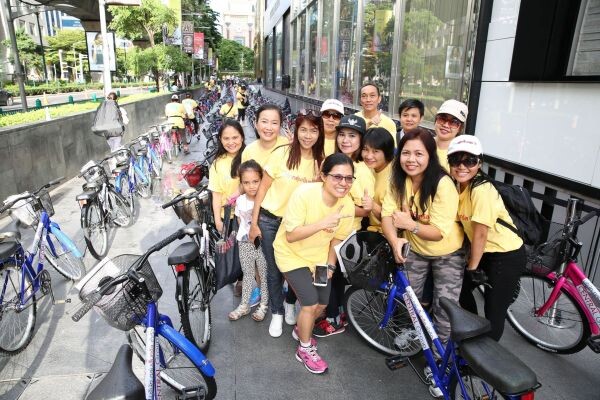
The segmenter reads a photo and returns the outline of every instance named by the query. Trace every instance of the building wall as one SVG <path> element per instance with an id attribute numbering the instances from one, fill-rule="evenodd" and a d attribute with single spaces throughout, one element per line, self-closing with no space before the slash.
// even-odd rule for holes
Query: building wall
<path id="1" fill-rule="evenodd" d="M 236 41 L 249 48 L 253 48 L 254 36 L 256 32 L 255 16 L 257 3 L 256 0 L 246 1 L 248 0 L 229 0 L 226 5 L 221 11 L 221 16 L 220 21 L 222 29 L 222 34 L 224 38 Z"/>

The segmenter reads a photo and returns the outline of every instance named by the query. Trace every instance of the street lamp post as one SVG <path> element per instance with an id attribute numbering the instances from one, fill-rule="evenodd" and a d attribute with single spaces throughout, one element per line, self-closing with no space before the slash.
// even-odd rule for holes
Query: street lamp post
<path id="1" fill-rule="evenodd" d="M 40 44 L 42 52 L 43 66 L 43 70 L 44 74 L 45 82 L 48 83 L 48 75 L 46 62 L 45 55 L 45 51 L 43 42 L 42 33 L 39 17 L 39 12 L 35 12 L 36 17 L 37 21 L 38 31 L 38 35 L 40 39 Z"/>
<path id="2" fill-rule="evenodd" d="M 105 8 L 105 0 L 98 0 L 101 33 L 103 44 L 103 54 L 106 55 L 103 64 L 103 75 L 104 97 L 108 96 L 112 89 L 111 84 L 110 61 L 108 42 L 107 26 L 106 21 Z"/>
<path id="3" fill-rule="evenodd" d="M 5 15 L 7 15 L 8 23 L 8 31 L 11 43 L 11 48 L 13 55 L 15 64 L 14 67 L 14 74 L 16 75 L 20 93 L 22 107 L 24 111 L 28 111 L 27 101 L 24 81 L 24 77 L 18 52 L 17 44 L 12 15 L 10 0 L 6 0 L 0 5 L 5 8 Z"/>

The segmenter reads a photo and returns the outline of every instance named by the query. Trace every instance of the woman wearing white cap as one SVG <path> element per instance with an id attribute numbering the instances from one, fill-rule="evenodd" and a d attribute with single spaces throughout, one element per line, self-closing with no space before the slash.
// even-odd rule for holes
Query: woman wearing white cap
<path id="1" fill-rule="evenodd" d="M 440 164 L 449 172 L 449 166 L 447 162 L 447 150 L 450 142 L 462 132 L 468 113 L 468 108 L 465 103 L 452 99 L 444 102 L 439 109 L 436 115 L 434 127 L 436 136 L 437 149 L 437 153 Z"/>
<path id="2" fill-rule="evenodd" d="M 324 152 L 324 156 L 327 157 L 335 152 L 336 136 L 336 128 L 339 124 L 341 119 L 344 115 L 344 107 L 342 102 L 336 99 L 328 99 L 324 101 L 320 110 L 325 134 Z"/>
<path id="3" fill-rule="evenodd" d="M 473 289 L 487 280 L 489 287 L 485 288 L 484 299 L 485 303 L 484 308 L 486 318 L 490 320 L 492 329 L 488 335 L 497 341 L 502 336 L 506 314 L 526 262 L 526 256 L 522 240 L 517 234 L 499 221 L 515 226 L 503 203 L 502 199 L 486 174 L 481 170 L 482 160 L 482 147 L 478 138 L 470 135 L 461 135 L 450 142 L 448 149 L 448 158 L 451 174 L 459 185 L 459 202 L 458 217 L 471 244 L 470 254 L 467 259 L 467 265 L 460 303 L 462 307 L 477 314 L 477 305 L 472 293 Z"/>

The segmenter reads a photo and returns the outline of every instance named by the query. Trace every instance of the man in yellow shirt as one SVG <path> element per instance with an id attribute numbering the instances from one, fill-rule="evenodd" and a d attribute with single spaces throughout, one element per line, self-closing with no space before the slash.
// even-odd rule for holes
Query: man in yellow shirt
<path id="1" fill-rule="evenodd" d="M 373 83 L 367 83 L 361 88 L 360 95 L 360 103 L 363 110 L 355 114 L 366 121 L 367 130 L 371 128 L 381 127 L 387 130 L 393 138 L 395 146 L 397 146 L 396 139 L 396 134 L 397 130 L 396 125 L 392 119 L 388 117 L 379 110 L 378 107 L 382 100 L 382 97 L 378 86 Z"/>
<path id="2" fill-rule="evenodd" d="M 186 118 L 192 122 L 194 126 L 194 132 L 197 133 L 198 129 L 198 123 L 196 119 L 195 111 L 198 107 L 197 103 L 192 97 L 192 93 L 186 92 L 186 99 L 182 100 L 182 104 L 186 111 Z"/>
<path id="3" fill-rule="evenodd" d="M 230 118 L 234 119 L 237 118 L 238 113 L 238 109 L 237 108 L 233 102 L 233 99 L 229 98 L 227 98 L 226 103 L 222 105 L 220 109 L 219 114 L 225 118 Z"/>
<path id="4" fill-rule="evenodd" d="M 183 105 L 179 103 L 179 99 L 178 95 L 174 94 L 171 98 L 171 102 L 165 106 L 165 114 L 168 119 L 168 123 L 172 124 L 174 129 L 177 129 L 177 139 L 181 144 L 182 131 L 185 127 L 184 119 L 186 115 L 186 111 Z M 185 154 L 189 153 L 189 146 L 185 142 L 183 146 Z"/>

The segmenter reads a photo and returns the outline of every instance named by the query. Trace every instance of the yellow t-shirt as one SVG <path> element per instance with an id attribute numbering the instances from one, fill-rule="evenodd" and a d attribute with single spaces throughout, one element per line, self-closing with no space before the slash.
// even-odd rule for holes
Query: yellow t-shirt
<path id="1" fill-rule="evenodd" d="M 339 206 L 343 206 L 340 212 L 345 214 L 354 212 L 354 205 L 349 196 L 338 199 L 334 205 L 330 207 L 326 206 L 322 199 L 323 184 L 320 182 L 301 184 L 291 195 L 286 212 L 273 244 L 276 263 L 281 272 L 286 272 L 308 266 L 313 272 L 316 264 L 327 264 L 330 244 L 331 240 L 335 239 L 344 240 L 352 231 L 352 218 L 342 218 L 337 229 L 320 231 L 305 239 L 290 243 L 286 240 L 286 232 L 290 232 L 300 226 L 316 223 L 325 217 L 338 211 Z"/>
<path id="2" fill-rule="evenodd" d="M 508 228 L 498 223 L 497 220 L 500 219 L 514 226 L 513 222 L 508 212 L 505 207 L 501 197 L 491 183 L 487 182 L 476 187 L 472 192 L 470 186 L 460 193 L 459 198 L 459 202 L 458 217 L 468 238 L 472 241 L 473 237 L 473 231 L 471 221 L 486 225 L 489 229 L 484 252 L 507 252 L 519 249 L 523 244 L 522 239 L 515 233 Z"/>
<path id="3" fill-rule="evenodd" d="M 221 193 L 221 206 L 223 207 L 231 196 L 238 191 L 240 183 L 239 182 L 239 177 L 231 178 L 231 165 L 234 157 L 228 154 L 220 157 L 214 161 L 209 170 L 209 182 L 208 189 L 214 192 Z M 223 208 L 221 211 L 221 217 L 223 217 Z"/>
<path id="4" fill-rule="evenodd" d="M 195 117 L 194 109 L 199 106 L 198 105 L 197 103 L 194 99 L 190 98 L 185 98 L 187 99 L 182 100 L 181 104 L 183 105 L 185 110 L 186 110 L 186 114 L 188 119 L 194 119 Z"/>
<path id="5" fill-rule="evenodd" d="M 239 109 L 245 109 L 246 107 L 242 104 L 242 100 L 244 95 L 248 96 L 248 95 L 247 91 L 243 93 L 241 91 L 237 91 L 236 94 L 236 98 L 237 102 L 236 103 L 236 107 Z"/>
<path id="6" fill-rule="evenodd" d="M 305 183 L 312 182 L 319 171 L 315 171 L 313 159 L 301 159 L 299 166 L 293 170 L 289 170 L 286 165 L 288 158 L 289 150 L 289 146 L 283 146 L 273 150 L 264 166 L 264 170 L 273 180 L 271 185 L 266 194 L 261 206 L 262 207 L 278 217 L 283 217 L 286 209 L 288 201 L 292 193 L 300 184 Z"/>
<path id="7" fill-rule="evenodd" d="M 226 103 L 221 106 L 219 113 L 224 117 L 231 118 L 236 118 L 238 114 L 238 110 L 235 104 L 231 106 Z"/>
<path id="8" fill-rule="evenodd" d="M 373 201 L 378 204 L 383 205 L 383 202 L 390 183 L 391 175 L 391 169 L 392 163 L 390 162 L 383 170 L 379 172 L 375 172 L 374 170 L 370 169 L 374 175 L 375 180 L 375 184 L 373 197 Z M 381 222 L 372 211 L 369 215 L 369 225 L 368 230 L 371 231 L 382 232 L 381 226 Z"/>
<path id="9" fill-rule="evenodd" d="M 366 123 L 367 130 L 376 127 L 380 127 L 386 129 L 392 136 L 394 140 L 394 146 L 397 147 L 396 136 L 397 129 L 396 125 L 392 119 L 388 117 L 384 114 L 380 114 L 380 120 L 379 124 L 373 124 L 370 119 L 366 118 L 361 111 L 361 112 L 354 114 L 364 119 Z"/>
<path id="10" fill-rule="evenodd" d="M 447 157 L 448 150 L 446 149 L 441 149 L 438 147 L 436 151 L 441 166 L 449 173 L 450 173 L 450 168 Z"/>
<path id="11" fill-rule="evenodd" d="M 411 244 L 412 250 L 423 256 L 440 256 L 449 254 L 461 248 L 463 241 L 463 231 L 457 219 L 459 196 L 456 188 L 450 177 L 444 176 L 439 182 L 433 202 L 429 198 L 425 212 L 419 208 L 420 192 L 413 193 L 412 182 L 407 176 L 405 183 L 406 194 L 405 199 L 408 206 L 412 205 L 411 212 L 417 213 L 420 225 L 432 225 L 439 229 L 443 238 L 439 241 L 429 241 L 422 239 L 408 231 L 404 230 L 404 236 Z M 397 204 L 394 194 L 390 189 L 383 200 L 382 217 L 391 216 L 395 210 L 401 210 L 401 206 Z"/>
<path id="12" fill-rule="evenodd" d="M 186 113 L 184 106 L 180 103 L 176 102 L 169 102 L 165 107 L 165 114 L 168 118 L 168 123 L 170 123 L 174 126 L 180 128 L 184 128 L 185 126 L 184 120 Z"/>
<path id="13" fill-rule="evenodd" d="M 366 188 L 371 197 L 375 192 L 375 177 L 371 169 L 368 168 L 364 162 L 354 162 L 354 172 L 355 180 L 349 193 L 350 196 L 356 206 L 362 206 L 362 198 Z M 361 226 L 362 217 L 355 217 L 353 224 L 353 229 L 360 230 Z"/>
<path id="14" fill-rule="evenodd" d="M 264 167 L 269 156 L 274 149 L 278 147 L 289 143 L 287 137 L 283 136 L 278 136 L 275 145 L 270 149 L 264 149 L 260 144 L 260 140 L 256 140 L 249 145 L 245 147 L 241 158 L 241 162 L 244 162 L 253 159 L 260 165 Z"/>
<path id="15" fill-rule="evenodd" d="M 325 138 L 324 145 L 324 156 L 326 157 L 334 153 L 335 153 L 335 149 L 336 139 L 331 139 Z"/>

